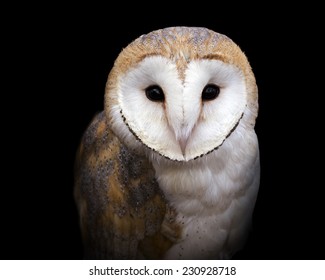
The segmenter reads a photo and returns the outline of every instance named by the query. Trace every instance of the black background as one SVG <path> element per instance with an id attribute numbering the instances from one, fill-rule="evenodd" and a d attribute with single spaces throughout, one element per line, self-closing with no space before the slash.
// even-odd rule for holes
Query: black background
<path id="1" fill-rule="evenodd" d="M 4 57 L 6 69 L 3 79 L 6 86 L 3 92 L 2 152 L 3 156 L 0 213 L 0 259 L 82 259 L 82 248 L 77 215 L 72 193 L 74 156 L 82 134 L 95 113 L 103 109 L 103 98 L 106 79 L 115 59 L 123 47 L 139 36 L 153 30 L 170 26 L 203 26 L 227 35 L 235 41 L 247 55 L 257 79 L 260 108 L 256 129 L 260 142 L 261 164 L 261 186 L 254 214 L 254 229 L 244 250 L 235 257 L 239 259 L 324 259 L 324 242 L 322 189 L 325 183 L 316 177 L 323 163 L 315 163 L 321 150 L 315 140 L 318 129 L 313 127 L 312 116 L 317 101 L 314 96 L 308 94 L 311 84 L 307 78 L 310 68 L 301 65 L 313 55 L 306 51 L 308 32 L 298 18 L 288 18 L 286 12 L 265 7 L 257 12 L 233 14 L 230 9 L 224 10 L 206 6 L 196 7 L 191 11 L 175 11 L 170 7 L 164 10 L 157 3 L 157 7 L 149 7 L 149 11 L 128 9 L 131 16 L 125 12 L 126 7 L 111 8 L 82 6 L 68 7 L 37 7 L 41 12 L 25 13 L 24 7 L 16 8 L 14 16 L 5 23 Z"/>

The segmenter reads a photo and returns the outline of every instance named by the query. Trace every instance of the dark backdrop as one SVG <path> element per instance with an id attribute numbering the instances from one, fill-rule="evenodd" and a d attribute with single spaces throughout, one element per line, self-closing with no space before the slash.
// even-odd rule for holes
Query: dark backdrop
<path id="1" fill-rule="evenodd" d="M 164 27 L 181 25 L 206 27 L 227 35 L 235 41 L 247 55 L 256 76 L 259 92 L 260 111 L 256 126 L 261 152 L 261 186 L 254 214 L 254 229 L 244 250 L 235 257 L 241 259 L 324 259 L 324 231 L 321 226 L 324 209 L 321 196 L 324 183 L 315 178 L 321 164 L 314 164 L 314 156 L 319 157 L 317 145 L 313 139 L 318 130 L 313 128 L 307 117 L 314 110 L 315 99 L 307 94 L 310 84 L 306 79 L 307 69 L 300 66 L 309 56 L 305 55 L 306 33 L 298 21 L 288 20 L 285 14 L 277 10 L 266 14 L 267 7 L 256 12 L 243 13 L 241 17 L 235 16 L 231 11 L 210 7 L 196 7 L 192 12 L 166 10 L 152 7 L 151 11 L 131 11 L 131 15 L 126 14 L 123 7 L 94 9 L 87 6 L 78 6 L 70 8 L 42 7 L 40 11 L 29 14 L 22 8 L 6 25 L 6 48 L 4 55 L 7 64 L 4 79 L 8 86 L 3 93 L 8 99 L 3 99 L 2 148 L 3 159 L 1 193 L 0 259 L 82 259 L 82 248 L 77 215 L 72 193 L 74 156 L 82 134 L 95 113 L 103 109 L 103 98 L 106 79 L 115 59 L 123 47 L 142 34 Z M 116 19 L 111 18 L 116 13 Z"/>

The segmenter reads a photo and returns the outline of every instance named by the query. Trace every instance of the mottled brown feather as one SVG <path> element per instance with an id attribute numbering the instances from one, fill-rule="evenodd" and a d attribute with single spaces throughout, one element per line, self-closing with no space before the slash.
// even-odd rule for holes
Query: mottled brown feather
<path id="1" fill-rule="evenodd" d="M 86 259 L 117 259 L 160 258 L 173 242 L 166 233 L 164 236 L 162 229 L 170 226 L 169 209 L 165 218 L 167 208 L 165 199 L 154 177 L 155 173 L 149 161 L 144 157 L 135 153 L 120 143 L 117 137 L 112 133 L 107 124 L 104 113 L 100 113 L 94 119 L 83 136 L 77 155 L 75 174 L 75 199 L 78 206 Z M 173 234 L 178 234 L 179 228 Z"/>

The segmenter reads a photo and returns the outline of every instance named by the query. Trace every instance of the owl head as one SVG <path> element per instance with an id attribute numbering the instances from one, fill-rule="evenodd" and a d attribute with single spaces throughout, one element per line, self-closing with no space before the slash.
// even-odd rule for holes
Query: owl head
<path id="1" fill-rule="evenodd" d="M 191 27 L 171 27 L 154 31 L 141 36 L 124 48 L 118 56 L 108 77 L 105 93 L 105 113 L 113 131 L 124 144 L 135 149 L 148 149 L 165 158 L 175 161 L 189 161 L 203 156 L 219 148 L 239 125 L 254 128 L 258 109 L 257 94 L 257 88 L 253 72 L 245 55 L 235 43 L 226 36 L 205 28 Z"/>

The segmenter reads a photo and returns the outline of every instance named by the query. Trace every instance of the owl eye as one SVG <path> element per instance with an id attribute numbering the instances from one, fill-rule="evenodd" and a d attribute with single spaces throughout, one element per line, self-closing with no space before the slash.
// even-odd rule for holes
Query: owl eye
<path id="1" fill-rule="evenodd" d="M 157 85 L 154 85 L 147 87 L 145 90 L 146 95 L 148 99 L 155 102 L 164 101 L 165 98 L 163 90 Z"/>
<path id="2" fill-rule="evenodd" d="M 202 100 L 207 101 L 212 100 L 218 97 L 219 93 L 220 93 L 220 89 L 217 85 L 213 84 L 209 84 L 205 86 L 202 92 Z"/>

